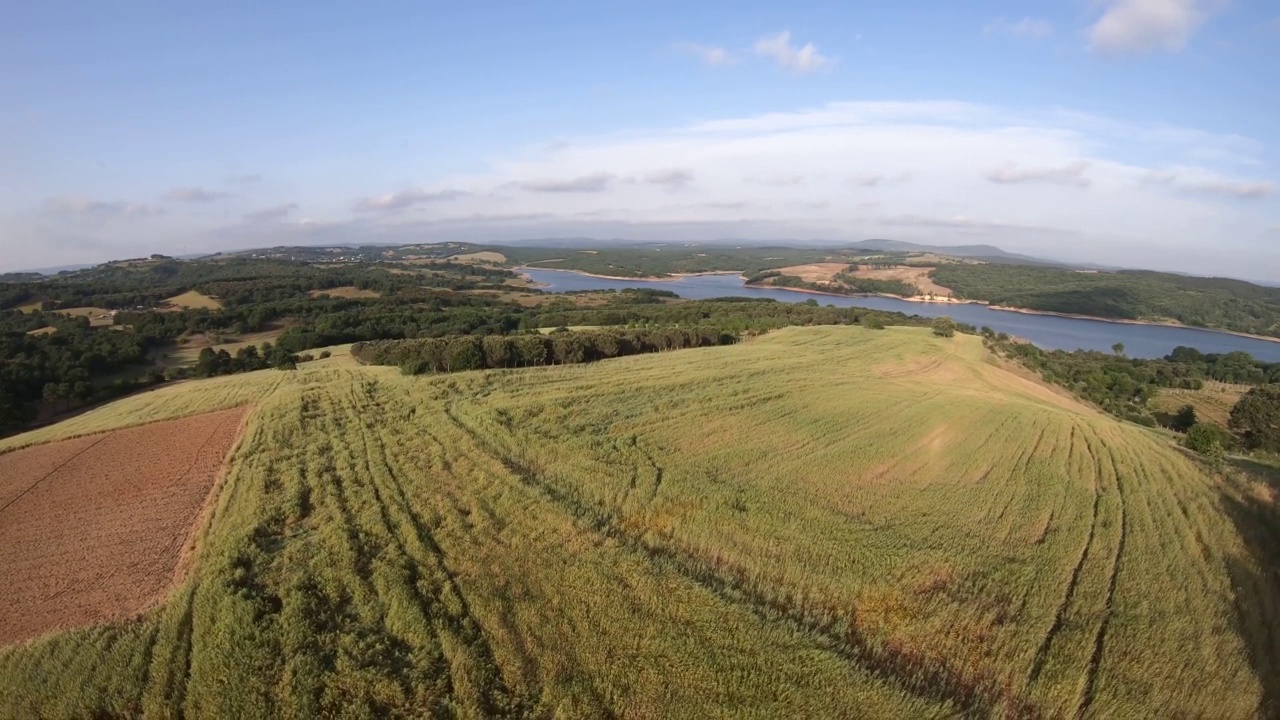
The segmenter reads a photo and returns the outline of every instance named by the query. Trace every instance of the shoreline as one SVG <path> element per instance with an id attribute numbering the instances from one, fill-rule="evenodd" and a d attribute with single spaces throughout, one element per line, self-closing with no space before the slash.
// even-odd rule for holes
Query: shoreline
<path id="1" fill-rule="evenodd" d="M 1161 327 L 1165 327 L 1224 334 L 1276 343 L 1280 343 L 1280 338 L 1218 328 L 1202 327 L 1189 325 L 1175 321 L 1157 321 L 1107 318 L 1088 315 L 1002 306 L 987 304 L 988 309 L 1023 314 L 1059 317 L 1071 319 L 1090 320 L 1115 324 Z"/>
<path id="2" fill-rule="evenodd" d="M 1280 344 L 1280 338 L 1218 328 L 1200 327 L 1188 325 L 1174 321 L 1154 321 L 1106 318 L 1097 316 L 994 305 L 982 300 L 961 300 L 953 298 L 928 300 L 920 296 L 909 297 L 880 293 L 843 294 L 809 289 L 766 285 L 752 285 L 744 283 L 743 288 L 783 290 L 833 297 L 880 297 L 925 304 L 950 305 L 981 305 L 991 310 L 1032 315 L 1037 315 L 1103 322 L 1114 324 L 1164 327 L 1223 334 Z M 521 271 L 527 269 L 569 273 L 601 279 L 650 282 L 669 282 L 683 278 L 707 275 L 742 275 L 741 271 L 714 271 L 699 273 L 680 273 L 665 277 L 623 277 L 602 275 L 567 269 L 533 268 L 522 266 L 514 269 Z M 532 278 L 521 273 L 532 282 Z"/>

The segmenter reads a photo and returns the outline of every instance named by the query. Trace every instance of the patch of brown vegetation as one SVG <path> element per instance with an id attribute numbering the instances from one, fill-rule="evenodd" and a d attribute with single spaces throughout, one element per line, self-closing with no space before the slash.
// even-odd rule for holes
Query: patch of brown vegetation
<path id="1" fill-rule="evenodd" d="M 1248 390 L 1249 386 L 1210 381 L 1200 390 L 1164 389 L 1149 403 L 1153 410 L 1174 415 L 1184 405 L 1192 405 L 1199 420 L 1206 421 L 1225 427 L 1229 421 L 1230 413 L 1241 396 Z"/>
<path id="2" fill-rule="evenodd" d="M 363 289 L 359 289 L 353 286 L 345 286 L 341 287 L 309 291 L 309 295 L 313 298 L 327 296 L 335 298 L 358 299 L 368 299 L 382 297 L 377 291 Z"/>
<path id="3" fill-rule="evenodd" d="M 936 268 L 931 266 L 912 267 L 908 266 L 897 266 L 884 268 L 862 265 L 858 265 L 856 272 L 851 273 L 854 277 L 881 280 L 893 280 L 900 281 L 915 285 L 923 294 L 932 294 L 936 296 L 948 297 L 952 295 L 952 290 L 936 283 L 928 275 Z"/>
<path id="4" fill-rule="evenodd" d="M 111 311 L 103 308 L 95 307 L 78 307 L 57 310 L 58 313 L 72 317 L 88 317 L 90 322 L 91 327 L 96 327 L 109 326 L 114 324 L 114 316 Z"/>
<path id="5" fill-rule="evenodd" d="M 46 326 L 31 331 L 27 331 L 26 335 L 39 336 L 49 335 L 57 332 L 57 328 L 50 326 Z"/>
<path id="6" fill-rule="evenodd" d="M 480 251 L 452 256 L 447 260 L 466 263 L 495 264 L 505 263 L 507 259 L 502 253 L 494 251 Z"/>
<path id="7" fill-rule="evenodd" d="M 204 309 L 215 310 L 223 308 L 222 303 L 215 298 L 196 291 L 189 291 L 167 299 L 162 304 L 161 309 L 165 311 L 179 311 L 187 309 Z"/>
<path id="8" fill-rule="evenodd" d="M 831 282 L 835 275 L 847 269 L 850 264 L 841 262 L 826 262 L 822 263 L 813 263 L 787 267 L 777 269 L 782 274 L 798 277 L 807 282 Z"/>
<path id="9" fill-rule="evenodd" d="M 27 448 L 0 455 L 0 576 L 6 579 L 0 586 L 0 645 L 29 640 L 59 630 L 92 625 L 134 617 L 158 601 L 176 578 L 194 539 L 194 529 L 249 409 L 243 407 L 176 420 L 161 422 Z"/>

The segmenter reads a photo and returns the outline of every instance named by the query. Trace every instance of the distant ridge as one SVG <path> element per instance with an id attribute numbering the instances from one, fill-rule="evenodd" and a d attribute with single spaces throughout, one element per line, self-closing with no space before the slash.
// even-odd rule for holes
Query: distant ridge
<path id="1" fill-rule="evenodd" d="M 982 244 L 953 246 L 925 245 L 903 241 L 884 239 L 868 239 L 847 246 L 856 249 L 895 252 L 909 252 L 932 253 L 995 263 L 1067 267 L 1070 264 L 1005 251 L 995 246 Z"/>

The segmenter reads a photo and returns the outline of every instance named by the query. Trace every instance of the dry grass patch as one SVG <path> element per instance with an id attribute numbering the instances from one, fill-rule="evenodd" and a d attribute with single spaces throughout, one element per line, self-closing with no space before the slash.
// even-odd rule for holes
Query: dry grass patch
<path id="1" fill-rule="evenodd" d="M 813 263 L 780 268 L 777 271 L 783 274 L 798 277 L 807 282 L 829 283 L 833 281 L 835 275 L 843 271 L 849 267 L 848 263 L 831 262 Z"/>
<path id="2" fill-rule="evenodd" d="M 190 309 L 200 309 L 217 310 L 223 307 L 220 301 L 212 297 L 193 290 L 167 299 L 162 303 L 162 308 L 176 311 Z"/>
<path id="3" fill-rule="evenodd" d="M 100 327 L 114 325 L 114 317 L 111 311 L 103 308 L 87 306 L 89 307 L 83 307 L 60 309 L 54 312 L 72 317 L 88 317 L 92 327 Z"/>
<path id="4" fill-rule="evenodd" d="M 52 334 L 57 332 L 57 328 L 50 326 L 46 326 L 31 331 L 27 331 L 26 335 L 39 336 L 43 336 Z"/>
<path id="5" fill-rule="evenodd" d="M 482 251 L 456 255 L 446 258 L 451 261 L 467 263 L 494 264 L 500 264 L 504 263 L 508 260 L 505 255 L 499 252 L 493 251 Z"/>
<path id="6" fill-rule="evenodd" d="M 381 297 L 381 294 L 376 291 L 364 289 L 360 289 L 353 286 L 345 286 L 343 287 L 315 290 L 310 291 L 309 295 L 314 298 L 327 296 L 335 298 L 356 299 L 368 299 Z"/>
<path id="7" fill-rule="evenodd" d="M 900 281 L 915 285 L 924 294 L 931 294 L 936 296 L 947 297 L 953 295 L 951 290 L 934 282 L 929 274 L 934 271 L 936 267 L 913 267 L 903 266 L 887 268 L 880 268 L 864 265 L 858 265 L 856 271 L 851 273 L 854 277 L 881 280 L 889 280 Z"/>
<path id="8" fill-rule="evenodd" d="M 1186 405 L 1190 405 L 1194 408 L 1198 419 L 1211 422 L 1223 427 L 1227 425 L 1231 411 L 1242 395 L 1248 390 L 1250 386 L 1208 381 L 1201 390 L 1163 389 L 1149 403 L 1154 410 L 1172 415 Z"/>

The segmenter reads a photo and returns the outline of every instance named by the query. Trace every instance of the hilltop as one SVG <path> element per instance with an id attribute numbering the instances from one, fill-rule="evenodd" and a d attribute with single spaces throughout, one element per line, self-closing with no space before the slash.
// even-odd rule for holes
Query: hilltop
<path id="1" fill-rule="evenodd" d="M 0 652 L 0 714 L 250 716 L 352 713 L 508 716 L 836 716 L 855 706 L 867 715 L 1244 716 L 1260 713 L 1277 691 L 1276 593 L 1262 538 L 1276 511 L 1260 480 L 1241 474 L 1215 475 L 1154 431 L 1116 421 L 1000 363 L 972 336 L 941 338 L 915 328 L 819 327 L 778 330 L 740 344 L 566 366 L 415 377 L 335 356 L 288 372 L 270 370 L 180 384 L 113 403 L 58 425 L 0 442 L 0 449 L 248 405 L 253 408 L 210 516 L 199 528 L 193 573 L 141 620 L 74 631 Z"/>

